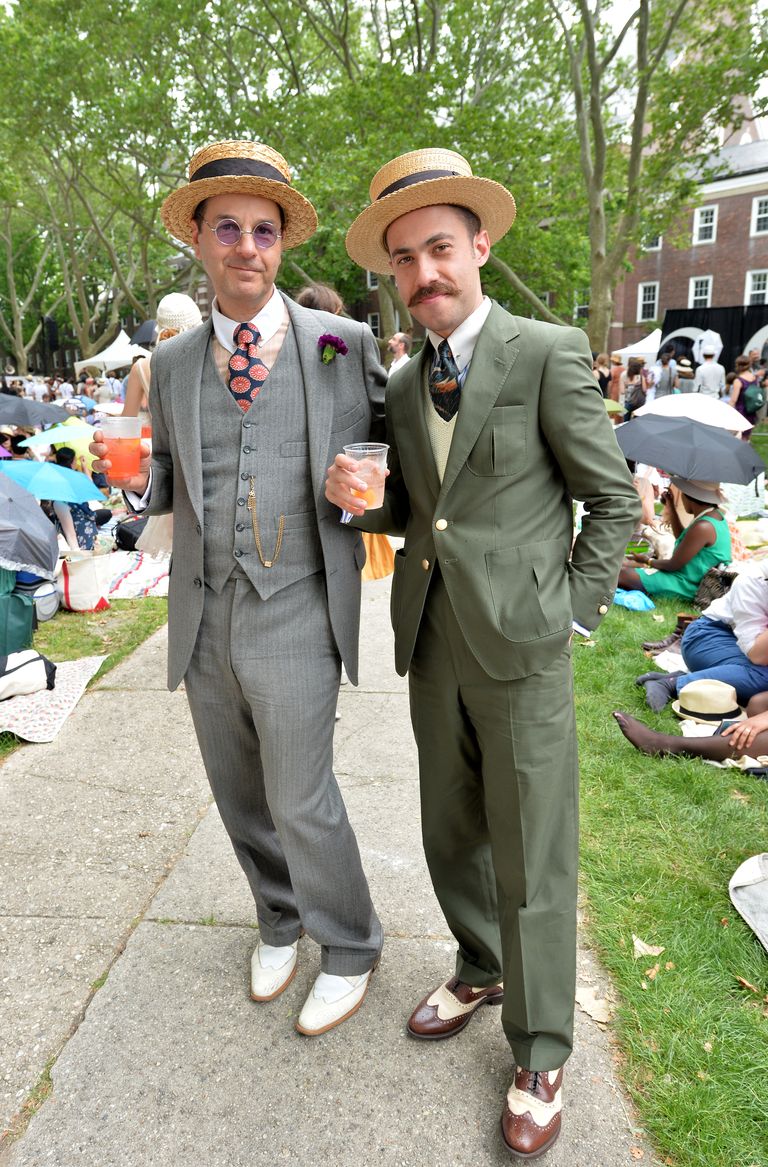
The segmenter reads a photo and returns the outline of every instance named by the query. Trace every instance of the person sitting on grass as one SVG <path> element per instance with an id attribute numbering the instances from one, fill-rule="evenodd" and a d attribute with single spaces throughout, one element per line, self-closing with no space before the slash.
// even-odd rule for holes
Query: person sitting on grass
<path id="1" fill-rule="evenodd" d="M 688 671 L 665 673 L 656 671 L 643 674 L 636 679 L 637 684 L 644 686 L 648 706 L 658 712 L 690 682 L 702 679 L 716 680 L 733 686 L 741 706 L 768 687 L 768 561 L 763 561 L 760 575 L 744 573 L 738 576 L 726 594 L 712 601 L 699 618 L 688 624 L 682 636 L 680 651 Z"/>
<path id="2" fill-rule="evenodd" d="M 614 711 L 613 715 L 626 739 L 638 750 L 648 755 L 674 755 L 720 761 L 746 756 L 757 758 L 768 754 L 768 691 L 754 696 L 746 706 L 747 718 L 728 724 L 729 719 L 723 719 L 723 728 L 717 730 L 713 736 L 687 737 L 655 731 L 639 720 L 622 711 Z M 681 715 L 685 715 L 685 689 L 682 690 L 679 702 Z M 735 696 L 733 689 L 718 682 L 710 682 L 710 691 L 712 685 L 720 685 L 722 690 L 730 689 L 730 702 Z M 741 716 L 737 709 L 726 710 L 723 704 L 719 712 L 733 712 Z M 694 682 L 692 687 L 701 686 L 703 682 Z"/>
<path id="3" fill-rule="evenodd" d="M 670 482 L 681 494 L 681 501 L 685 511 L 694 516 L 688 527 L 684 527 L 674 504 L 674 497 L 669 490 L 662 495 L 663 513 L 675 536 L 674 552 L 669 559 L 658 559 L 647 553 L 631 553 L 619 571 L 618 587 L 630 590 L 641 590 L 652 597 L 667 596 L 692 600 L 706 572 L 721 563 L 730 563 L 732 556 L 730 532 L 722 511 L 723 498 L 717 483 L 697 481 L 673 477 Z"/>

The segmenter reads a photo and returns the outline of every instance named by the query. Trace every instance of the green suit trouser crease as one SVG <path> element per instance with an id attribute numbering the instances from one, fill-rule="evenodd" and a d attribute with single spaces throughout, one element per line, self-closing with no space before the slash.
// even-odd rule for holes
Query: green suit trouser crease
<path id="1" fill-rule="evenodd" d="M 411 714 L 419 756 L 423 842 L 433 885 L 448 924 L 458 943 L 456 976 L 476 988 L 505 980 L 502 1025 L 518 1065 L 533 1070 L 551 1070 L 563 1064 L 571 1052 L 575 993 L 578 842 L 578 769 L 570 649 L 539 673 L 511 682 L 492 679 L 480 666 L 463 637 L 438 570 L 429 591 L 409 675 Z"/>

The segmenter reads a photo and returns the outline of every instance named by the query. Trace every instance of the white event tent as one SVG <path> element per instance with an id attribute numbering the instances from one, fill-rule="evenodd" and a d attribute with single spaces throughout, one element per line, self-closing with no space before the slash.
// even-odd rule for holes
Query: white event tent
<path id="1" fill-rule="evenodd" d="M 650 363 L 654 362 L 662 341 L 662 334 L 661 329 L 657 328 L 652 333 L 631 345 L 614 351 L 619 353 L 625 363 L 629 357 L 643 358 Z"/>
<path id="2" fill-rule="evenodd" d="M 121 330 L 117 338 L 105 349 L 101 352 L 81 361 L 75 362 L 75 371 L 77 376 L 83 369 L 98 368 L 105 372 L 131 366 L 134 357 L 140 356 L 149 357 L 150 351 L 136 344 L 131 344 L 130 339 L 125 330 Z"/>

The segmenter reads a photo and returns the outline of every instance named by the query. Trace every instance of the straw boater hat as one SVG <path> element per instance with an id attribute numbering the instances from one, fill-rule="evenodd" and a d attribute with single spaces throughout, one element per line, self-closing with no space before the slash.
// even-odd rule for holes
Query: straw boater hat
<path id="1" fill-rule="evenodd" d="M 312 204 L 291 185 L 291 174 L 285 159 L 278 152 L 263 144 L 245 141 L 221 141 L 204 147 L 195 153 L 189 165 L 189 183 L 167 197 L 160 210 L 165 226 L 174 237 L 186 243 L 192 242 L 192 222 L 195 210 L 203 200 L 222 194 L 247 194 L 271 200 L 283 209 L 285 220 L 282 242 L 284 248 L 296 247 L 311 237 L 317 228 L 317 216 Z"/>
<path id="2" fill-rule="evenodd" d="M 382 274 L 390 273 L 389 255 L 384 239 L 387 228 L 399 217 L 411 211 L 429 206 L 444 204 L 466 207 L 477 215 L 492 244 L 502 238 L 514 221 L 516 210 L 513 195 L 496 181 L 474 176 L 468 162 L 456 152 L 445 149 L 421 149 L 404 154 L 383 166 L 375 175 L 370 186 L 371 203 L 354 221 L 346 236 L 346 249 L 353 261 L 368 270 Z"/>
<path id="3" fill-rule="evenodd" d="M 689 683 L 680 690 L 678 699 L 672 702 L 672 710 L 682 719 L 689 719 L 700 723 L 717 724 L 724 719 L 742 721 L 747 715 L 739 708 L 735 687 L 714 679 L 700 679 Z"/>

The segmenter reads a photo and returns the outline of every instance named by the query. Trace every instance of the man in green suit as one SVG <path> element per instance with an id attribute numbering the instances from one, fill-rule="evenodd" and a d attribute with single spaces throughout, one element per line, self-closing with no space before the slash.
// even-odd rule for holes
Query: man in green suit
<path id="1" fill-rule="evenodd" d="M 640 507 L 593 375 L 585 333 L 512 316 L 483 295 L 479 276 L 492 244 L 505 234 L 516 215 L 513 196 L 498 183 L 473 176 L 467 161 L 450 150 L 417 150 L 385 165 L 371 183 L 371 202 L 347 233 L 347 252 L 364 269 L 394 275 L 401 297 L 429 335 L 421 354 L 391 378 L 386 393 L 391 466 L 383 508 L 369 511 L 354 491 L 365 489 L 354 461 L 339 454 L 328 475 L 327 496 L 367 530 L 406 536 L 396 555 L 392 602 L 397 672 L 409 674 L 412 719 L 419 752 L 423 839 L 434 888 L 458 945 L 455 975 L 420 1002 L 407 1025 L 416 1038 L 441 1039 L 459 1033 L 482 1004 L 502 1004 L 502 1023 L 517 1065 L 501 1122 L 504 1141 L 511 1152 L 522 1159 L 543 1155 L 560 1133 L 562 1067 L 571 1051 L 575 981 L 577 869 L 577 761 L 570 644 L 574 629 L 586 635 L 609 609 L 619 564 Z M 586 516 L 573 546 L 573 498 L 585 502 Z"/>

